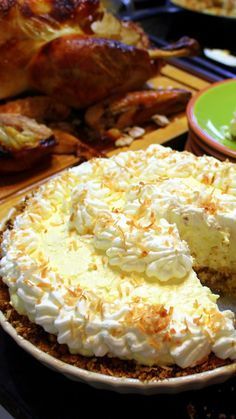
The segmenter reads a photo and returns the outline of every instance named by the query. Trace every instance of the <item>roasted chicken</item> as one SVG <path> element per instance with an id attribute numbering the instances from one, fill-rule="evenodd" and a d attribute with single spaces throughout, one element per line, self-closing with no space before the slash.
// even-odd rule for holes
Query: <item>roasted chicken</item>
<path id="1" fill-rule="evenodd" d="M 15 95 L 29 89 L 34 89 L 56 98 L 68 105 L 77 108 L 85 108 L 102 100 L 111 95 L 124 93 L 141 88 L 147 80 L 157 74 L 162 64 L 162 59 L 174 56 L 188 55 L 196 52 L 197 43 L 185 37 L 180 44 L 173 45 L 167 50 L 151 49 L 147 37 L 139 26 L 131 22 L 122 22 L 107 12 L 98 0 L 80 0 L 68 1 L 47 0 L 43 1 L 35 0 L 6 0 L 1 2 L 0 15 L 0 52 L 1 56 L 0 79 L 0 99 Z"/>
<path id="2" fill-rule="evenodd" d="M 39 78 L 38 82 L 33 76 L 33 82 L 31 79 L 31 60 L 34 59 L 34 66 L 37 62 L 37 55 L 43 47 L 57 39 L 65 39 L 64 37 L 82 38 L 86 36 L 89 37 L 104 37 L 114 39 L 129 44 L 144 48 L 148 47 L 148 39 L 144 32 L 137 26 L 131 22 L 121 22 L 105 10 L 99 0 L 76 0 L 72 1 L 68 0 L 63 1 L 51 0 L 5 0 L 0 2 L 0 50 L 1 56 L 0 79 L 1 84 L 0 91 L 0 98 L 4 98 L 16 95 L 30 88 L 42 80 Z M 63 51 L 60 49 L 60 55 L 62 59 L 62 69 L 58 68 L 59 74 L 66 65 L 66 54 L 63 59 Z M 71 43 L 68 39 L 63 46 L 65 54 Z M 52 62 L 57 58 L 52 55 Z M 50 74 L 53 79 L 57 74 Z"/>
<path id="3" fill-rule="evenodd" d="M 9 171 L 13 170 L 12 162 L 15 158 L 15 170 L 22 170 L 31 166 L 37 158 L 37 148 L 39 159 L 45 152 L 68 153 L 80 154 L 84 159 L 94 153 L 76 137 L 77 133 L 69 130 L 72 125 L 68 123 L 68 116 L 72 120 L 78 111 L 82 120 L 89 128 L 84 132 L 91 134 L 92 139 L 104 138 L 109 130 L 114 128 L 118 133 L 126 127 L 145 122 L 158 112 L 167 115 L 184 109 L 190 96 L 189 92 L 179 89 L 147 89 L 145 85 L 146 81 L 158 74 L 164 60 L 176 56 L 184 56 L 196 54 L 199 45 L 193 40 L 185 38 L 163 49 L 152 48 L 148 38 L 140 26 L 132 22 L 122 22 L 107 11 L 99 0 L 5 0 L 0 3 L 0 52 L 1 56 L 0 77 L 0 97 L 3 101 L 0 107 L 0 116 L 7 112 L 14 125 L 16 114 L 27 117 L 18 121 L 25 126 L 28 117 L 40 123 L 49 124 L 51 136 L 49 143 L 39 142 L 37 146 L 15 151 L 1 147 L 1 170 L 6 170 L 9 161 Z M 9 100 L 10 98 L 29 91 L 33 92 L 33 96 Z M 17 127 L 20 131 L 13 134 L 18 138 L 25 139 L 25 129 Z M 60 121 L 67 121 L 64 126 L 69 128 L 61 129 Z M 0 118 L 0 127 L 4 136 L 4 129 Z M 41 96 L 34 96 L 38 91 Z M 28 165 L 25 156 L 29 157 Z"/>

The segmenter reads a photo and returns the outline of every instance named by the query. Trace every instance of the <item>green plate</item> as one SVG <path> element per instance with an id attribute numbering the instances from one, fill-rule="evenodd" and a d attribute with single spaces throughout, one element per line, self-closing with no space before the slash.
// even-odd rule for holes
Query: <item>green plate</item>
<path id="1" fill-rule="evenodd" d="M 225 138 L 225 132 L 224 127 L 229 125 L 234 113 L 236 110 L 236 79 L 231 79 L 217 84 L 216 84 L 199 95 L 193 106 L 192 115 L 194 120 L 194 125 L 197 124 L 201 131 L 211 137 L 212 140 L 218 142 L 231 149 L 236 151 L 236 141 L 232 141 Z"/>

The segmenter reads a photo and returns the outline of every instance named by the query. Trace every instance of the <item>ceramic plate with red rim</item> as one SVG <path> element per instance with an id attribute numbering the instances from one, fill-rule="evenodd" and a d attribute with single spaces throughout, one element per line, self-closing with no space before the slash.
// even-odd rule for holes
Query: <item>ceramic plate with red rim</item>
<path id="1" fill-rule="evenodd" d="M 222 154 L 229 157 L 236 159 L 236 142 L 227 138 L 226 132 L 229 128 L 234 112 L 236 112 L 236 79 L 231 79 L 216 83 L 198 93 L 189 103 L 187 109 L 187 115 L 190 128 L 201 141 Z"/>
<path id="2" fill-rule="evenodd" d="M 221 152 L 217 150 L 217 149 L 210 146 L 205 142 L 202 141 L 200 137 L 197 136 L 193 130 L 189 129 L 189 138 L 191 139 L 191 143 L 197 146 L 200 151 L 201 149 L 201 155 L 206 154 L 210 156 L 214 157 L 222 161 L 226 160 L 227 159 L 235 163 L 236 161 L 234 158 L 221 153 Z"/>

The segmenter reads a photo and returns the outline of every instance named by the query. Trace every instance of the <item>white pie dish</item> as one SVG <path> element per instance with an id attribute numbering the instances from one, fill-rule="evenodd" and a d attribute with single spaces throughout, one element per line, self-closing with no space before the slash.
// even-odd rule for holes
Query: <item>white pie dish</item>
<path id="1" fill-rule="evenodd" d="M 4 331 L 10 335 L 17 344 L 42 364 L 56 372 L 60 373 L 72 380 L 88 384 L 96 388 L 103 390 L 111 390 L 120 393 L 132 393 L 148 395 L 161 394 L 172 394 L 185 391 L 201 389 L 211 385 L 222 383 L 236 375 L 236 363 L 217 368 L 213 370 L 199 373 L 182 377 L 173 378 L 156 381 L 143 382 L 137 379 L 113 377 L 103 374 L 88 371 L 65 363 L 44 352 L 18 334 L 15 329 L 7 320 L 0 310 L 0 323 Z"/>

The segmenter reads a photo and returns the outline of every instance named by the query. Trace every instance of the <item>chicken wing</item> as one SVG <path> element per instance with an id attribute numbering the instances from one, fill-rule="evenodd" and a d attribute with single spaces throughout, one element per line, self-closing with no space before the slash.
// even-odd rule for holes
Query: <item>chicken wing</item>
<path id="1" fill-rule="evenodd" d="M 153 89 L 127 93 L 114 98 L 108 99 L 89 108 L 85 114 L 85 121 L 91 128 L 102 136 L 105 132 L 111 128 L 116 128 L 120 130 L 130 126 L 139 125 L 150 120 L 153 115 L 158 114 L 170 115 L 170 114 L 184 110 L 191 96 L 191 92 L 181 89 L 171 88 L 173 89 Z"/>

